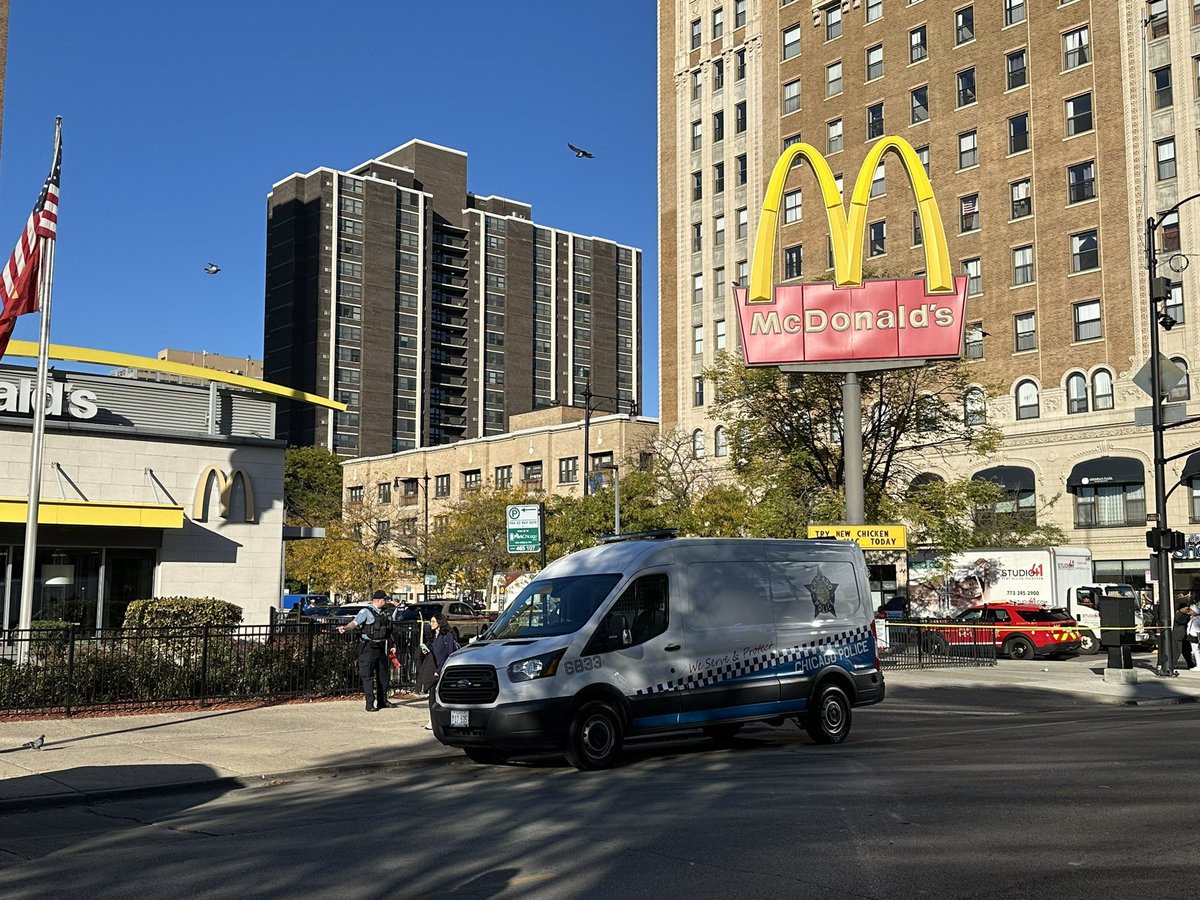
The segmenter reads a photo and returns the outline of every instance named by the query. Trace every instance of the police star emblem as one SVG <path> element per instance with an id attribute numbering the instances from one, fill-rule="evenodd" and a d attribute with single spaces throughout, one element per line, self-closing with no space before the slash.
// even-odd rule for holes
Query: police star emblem
<path id="1" fill-rule="evenodd" d="M 824 574 L 820 572 L 806 587 L 811 595 L 814 606 L 814 615 L 819 616 L 824 614 L 835 615 L 834 598 L 838 585 L 830 581 Z"/>

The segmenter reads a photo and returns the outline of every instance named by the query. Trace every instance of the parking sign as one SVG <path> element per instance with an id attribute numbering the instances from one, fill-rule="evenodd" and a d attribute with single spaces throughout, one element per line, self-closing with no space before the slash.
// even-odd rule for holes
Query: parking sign
<path id="1" fill-rule="evenodd" d="M 541 534 L 539 506 L 535 504 L 511 505 L 507 507 L 507 545 L 509 553 L 537 553 L 541 551 Z"/>

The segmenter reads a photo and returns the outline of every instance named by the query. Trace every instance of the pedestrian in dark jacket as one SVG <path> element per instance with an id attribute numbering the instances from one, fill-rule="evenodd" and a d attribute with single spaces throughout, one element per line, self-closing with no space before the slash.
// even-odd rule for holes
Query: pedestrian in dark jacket
<path id="1" fill-rule="evenodd" d="M 435 678 L 439 677 L 446 661 L 453 652 L 460 648 L 451 629 L 442 623 L 438 616 L 433 616 L 430 621 L 431 627 L 435 635 L 431 647 L 431 652 L 434 658 L 435 666 Z"/>
<path id="2" fill-rule="evenodd" d="M 1194 658 L 1192 645 L 1187 636 L 1188 626 L 1193 614 L 1190 608 L 1190 601 L 1184 600 L 1178 602 L 1177 609 L 1172 625 L 1172 640 L 1174 647 L 1173 665 L 1176 658 L 1182 655 L 1184 662 L 1184 668 L 1191 669 L 1197 664 Z"/>

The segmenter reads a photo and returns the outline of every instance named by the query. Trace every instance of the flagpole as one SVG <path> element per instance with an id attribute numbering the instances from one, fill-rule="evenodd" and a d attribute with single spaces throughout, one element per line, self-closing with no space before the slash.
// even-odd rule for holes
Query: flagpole
<path id="1" fill-rule="evenodd" d="M 58 241 L 39 236 L 39 265 L 38 306 L 41 313 L 36 383 L 32 404 L 34 416 L 30 460 L 28 501 L 21 588 L 21 600 L 18 628 L 27 632 L 32 626 L 33 602 L 36 569 L 38 518 L 40 502 L 41 474 L 45 425 L 48 372 L 48 356 L 55 247 Z M 61 139 L 61 117 L 56 117 L 55 148 L 56 155 Z"/>

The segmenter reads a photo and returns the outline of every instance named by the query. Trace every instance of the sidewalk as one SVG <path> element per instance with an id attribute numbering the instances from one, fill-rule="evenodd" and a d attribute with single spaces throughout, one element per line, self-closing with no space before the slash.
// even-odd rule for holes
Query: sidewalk
<path id="1" fill-rule="evenodd" d="M 441 745 L 424 726 L 428 721 L 427 700 L 414 697 L 395 701 L 399 707 L 366 714 L 360 697 L 341 700 L 261 706 L 232 710 L 183 711 L 114 717 L 55 719 L 0 723 L 0 812 L 24 807 L 93 801 L 140 792 L 203 786 L 230 789 L 263 785 L 307 776 L 347 774 L 462 759 L 461 753 Z M 886 672 L 889 689 L 910 699 L 921 697 L 920 688 L 1020 689 L 1043 696 L 1056 693 L 1112 704 L 1160 705 L 1200 701 L 1200 670 L 1185 671 L 1175 678 L 1160 678 L 1140 667 L 1137 685 L 1107 684 L 1102 678 L 1104 655 L 1061 661 L 1001 661 L 994 667 Z M 23 744 L 45 734 L 42 750 L 22 749 Z M 1145 666 L 1149 657 L 1135 656 L 1135 665 Z"/>

